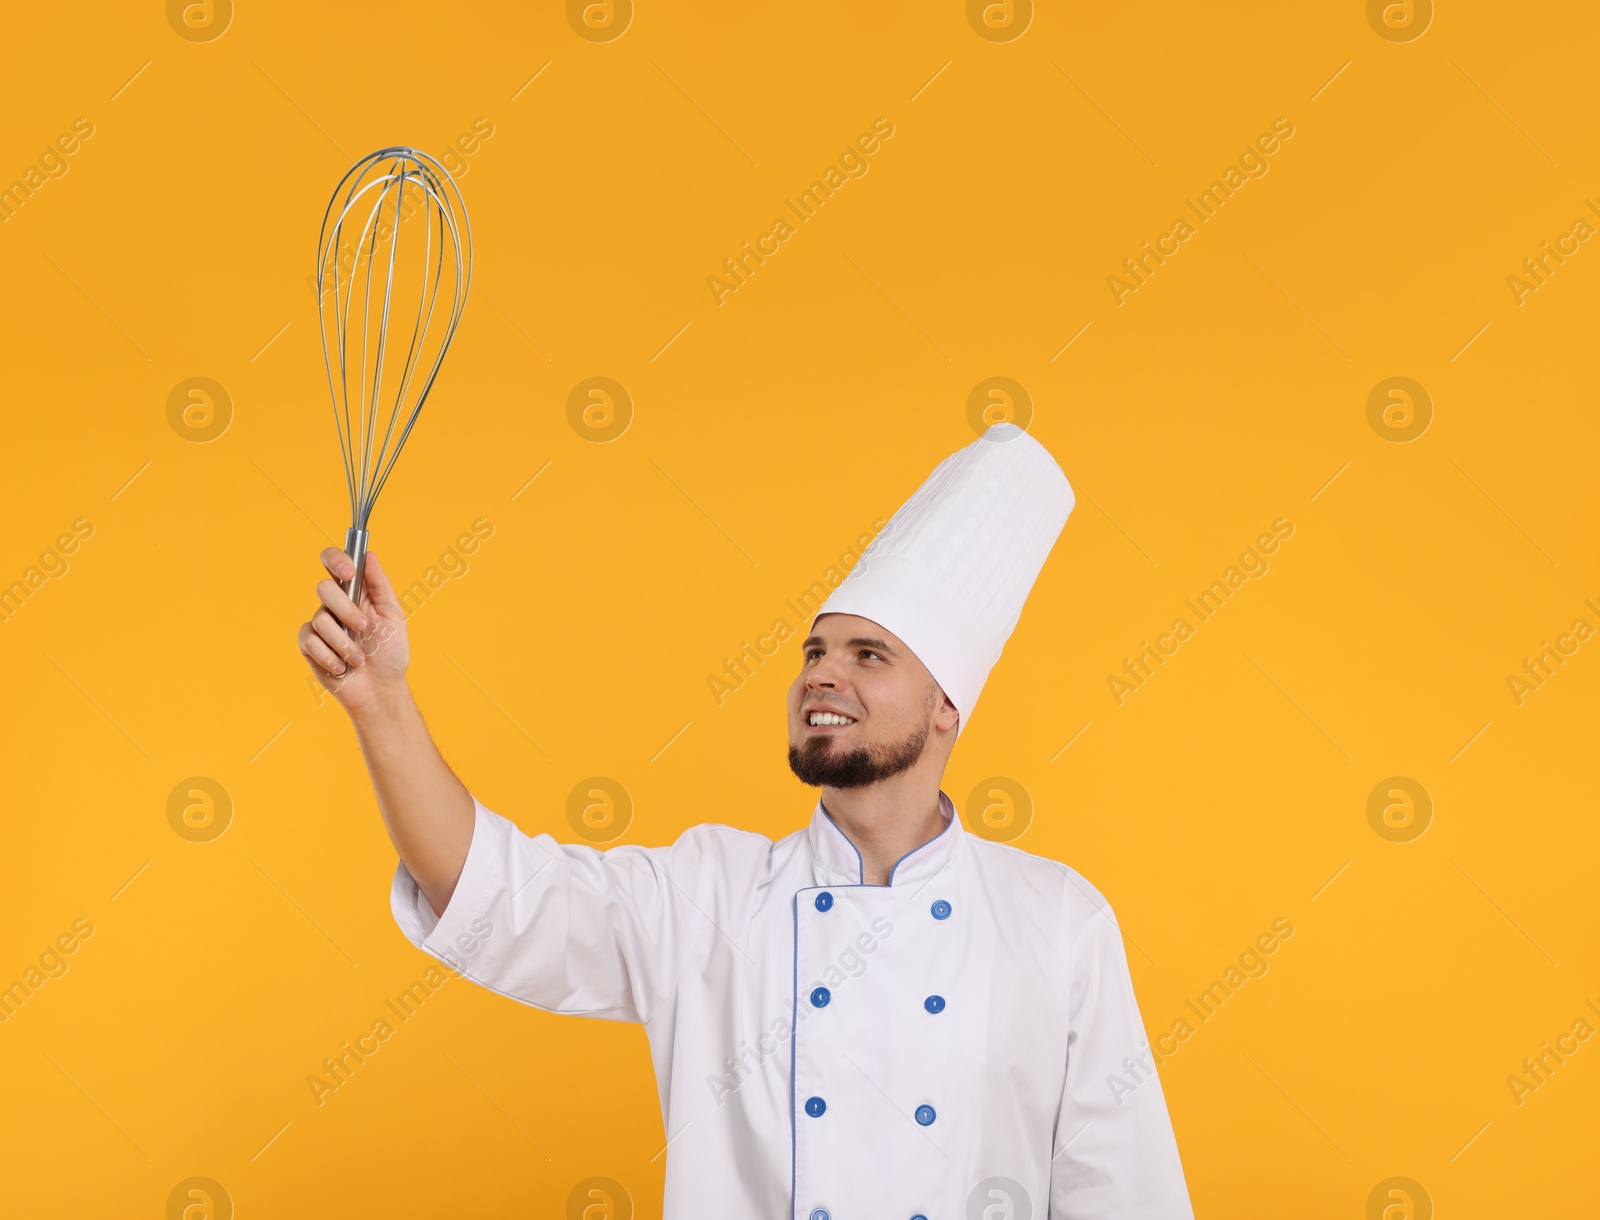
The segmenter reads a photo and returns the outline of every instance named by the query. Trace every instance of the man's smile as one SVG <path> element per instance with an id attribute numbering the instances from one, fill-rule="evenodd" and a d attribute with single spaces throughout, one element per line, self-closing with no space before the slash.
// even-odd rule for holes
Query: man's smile
<path id="1" fill-rule="evenodd" d="M 838 732 L 857 723 L 857 719 L 837 709 L 824 706 L 814 706 L 804 712 L 804 723 L 808 729 L 821 732 Z"/>

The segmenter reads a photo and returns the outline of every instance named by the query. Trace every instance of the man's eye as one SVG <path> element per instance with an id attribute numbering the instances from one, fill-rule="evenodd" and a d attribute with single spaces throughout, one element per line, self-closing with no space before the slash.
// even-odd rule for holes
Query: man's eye
<path id="1" fill-rule="evenodd" d="M 863 658 L 869 657 L 881 660 L 885 659 L 879 654 L 869 650 L 864 650 L 861 654 Z"/>
<path id="2" fill-rule="evenodd" d="M 808 650 L 805 655 L 807 660 L 814 660 L 820 657 L 822 653 L 820 649 L 813 648 Z"/>

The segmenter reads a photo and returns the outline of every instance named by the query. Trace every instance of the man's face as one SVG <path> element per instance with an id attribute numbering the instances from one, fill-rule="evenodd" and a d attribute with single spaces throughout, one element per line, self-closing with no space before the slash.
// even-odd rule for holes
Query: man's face
<path id="1" fill-rule="evenodd" d="M 927 669 L 900 639 L 870 620 L 849 614 L 822 615 L 803 647 L 802 667 L 788 694 L 789 762 L 797 777 L 810 786 L 860 788 L 910 769 L 923 757 L 931 731 L 953 732 L 958 716 Z"/>

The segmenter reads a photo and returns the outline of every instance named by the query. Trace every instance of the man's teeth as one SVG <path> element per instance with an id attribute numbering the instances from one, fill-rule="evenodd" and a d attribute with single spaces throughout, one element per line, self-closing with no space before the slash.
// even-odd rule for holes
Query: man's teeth
<path id="1" fill-rule="evenodd" d="M 839 714 L 824 712 L 814 712 L 810 714 L 809 722 L 810 726 L 833 725 L 846 725 L 856 723 L 852 719 Z"/>

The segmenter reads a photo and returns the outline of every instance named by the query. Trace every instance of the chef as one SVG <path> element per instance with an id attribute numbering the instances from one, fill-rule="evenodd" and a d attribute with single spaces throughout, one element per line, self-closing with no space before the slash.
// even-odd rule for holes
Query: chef
<path id="1" fill-rule="evenodd" d="M 789 765 L 821 794 L 806 826 L 777 841 L 724 825 L 695 825 L 669 846 L 595 848 L 525 833 L 472 796 L 438 755 L 406 686 L 405 615 L 376 556 L 367 557 L 368 600 L 355 607 L 337 586 L 352 570 L 343 552 L 326 550 L 319 610 L 300 632 L 300 650 L 352 717 L 399 857 L 390 905 L 411 942 L 490 990 L 547 1011 L 644 1024 L 667 1132 L 664 1220 L 1172 1220 L 1192 1214 L 1172 1126 L 1134 995 L 1118 925 L 1106 899 L 1067 865 L 971 835 L 940 785 L 946 761 L 1075 501 L 1067 479 L 1044 447 L 1015 425 L 999 424 L 943 461 L 873 541 L 812 622 L 788 701 Z"/>

